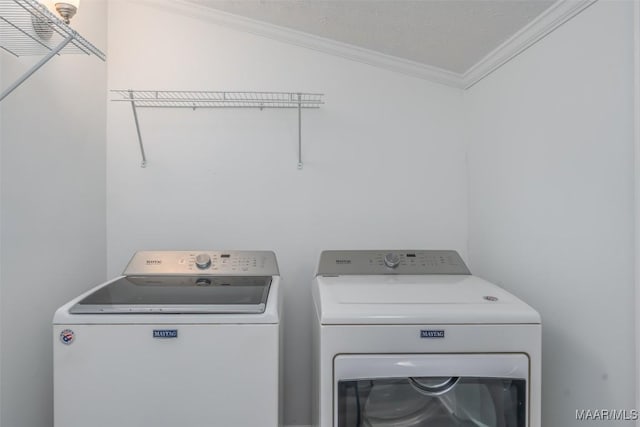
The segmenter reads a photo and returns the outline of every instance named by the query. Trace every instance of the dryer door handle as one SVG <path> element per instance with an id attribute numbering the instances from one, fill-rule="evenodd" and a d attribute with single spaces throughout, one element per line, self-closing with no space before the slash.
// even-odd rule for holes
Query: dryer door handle
<path id="1" fill-rule="evenodd" d="M 427 396 L 439 396 L 448 392 L 456 386 L 460 378 L 458 377 L 439 378 L 429 377 L 409 377 L 409 382 L 416 391 Z"/>

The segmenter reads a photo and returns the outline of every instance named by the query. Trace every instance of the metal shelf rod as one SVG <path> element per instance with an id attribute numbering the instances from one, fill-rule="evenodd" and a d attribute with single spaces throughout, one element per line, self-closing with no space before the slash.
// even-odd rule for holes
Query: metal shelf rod
<path id="1" fill-rule="evenodd" d="M 17 25 L 3 17 L 0 17 L 5 23 L 13 28 L 18 31 L 32 41 L 43 47 L 48 49 L 48 46 L 41 41 L 37 38 L 25 31 Z M 25 46 L 28 46 L 32 43 L 28 41 L 21 42 L 21 44 Z M 13 54 L 17 57 L 19 55 Z"/>
<path id="2" fill-rule="evenodd" d="M 300 101 L 301 101 L 301 95 L 302 94 L 298 93 L 298 152 L 299 150 L 298 157 L 298 169 L 302 169 L 303 167 L 302 156 L 302 145 L 301 124 L 301 117 L 302 117 L 301 113 L 302 105 Z"/>
<path id="3" fill-rule="evenodd" d="M 248 92 L 230 91 L 226 92 L 198 91 L 155 91 L 151 90 L 137 91 L 129 89 L 110 91 L 121 96 L 111 101 L 129 102 L 132 109 L 142 160 L 141 167 L 146 167 L 147 161 L 143 143 L 137 111 L 138 108 L 189 108 L 194 110 L 198 108 L 257 108 L 261 110 L 267 108 L 271 109 L 286 108 L 291 109 L 296 108 L 298 113 L 298 169 L 303 169 L 302 152 L 302 109 L 312 108 L 317 109 L 323 104 L 322 98 L 323 94 L 312 93 L 266 92 Z"/>
<path id="4" fill-rule="evenodd" d="M 284 104 L 291 105 L 291 108 L 297 108 L 298 104 L 305 105 L 315 105 L 319 104 L 318 101 L 308 100 L 293 101 L 285 100 L 260 100 L 238 99 L 229 98 L 225 99 L 187 99 L 175 98 L 171 99 L 167 98 L 158 99 L 150 98 L 136 98 L 133 100 L 137 103 L 153 103 L 170 104 L 175 102 L 180 103 L 184 103 L 188 102 L 193 103 L 226 103 L 239 102 L 261 104 Z M 120 102 L 124 101 L 129 102 L 131 101 L 127 99 L 117 99 L 113 101 Z M 179 105 L 174 106 L 179 108 Z"/>
<path id="5" fill-rule="evenodd" d="M 134 98 L 133 91 L 129 90 L 130 99 L 132 109 L 136 128 L 138 138 L 139 146 L 141 153 L 142 160 L 141 165 L 142 169 L 146 167 L 147 161 L 143 143 L 137 114 L 135 101 Z"/>
<path id="6" fill-rule="evenodd" d="M 61 20 L 51 13 L 46 7 L 36 0 L 0 0 L 0 49 L 5 51 L 17 57 L 27 55 L 34 55 L 43 56 L 40 60 L 0 94 L 0 102 L 4 99 L 52 58 L 57 55 L 72 53 L 94 54 L 104 61 L 106 56 L 99 50 Z"/>
<path id="7" fill-rule="evenodd" d="M 39 61 L 30 69 L 26 72 L 16 81 L 3 91 L 0 97 L 0 101 L 1 101 L 12 92 L 52 58 L 58 54 L 67 44 L 73 40 L 73 35 L 69 35 L 55 48 L 48 54 Z"/>
<path id="8" fill-rule="evenodd" d="M 171 108 L 186 109 L 222 109 L 226 108 L 243 109 L 296 109 L 298 108 L 297 104 L 289 106 L 282 106 L 266 105 L 262 106 L 254 105 L 218 105 L 214 106 L 184 105 L 140 105 L 138 101 L 134 101 L 138 109 L 144 109 L 163 108 L 167 109 Z M 300 108 L 305 109 L 312 108 L 317 109 L 320 107 L 305 107 L 304 104 Z"/>

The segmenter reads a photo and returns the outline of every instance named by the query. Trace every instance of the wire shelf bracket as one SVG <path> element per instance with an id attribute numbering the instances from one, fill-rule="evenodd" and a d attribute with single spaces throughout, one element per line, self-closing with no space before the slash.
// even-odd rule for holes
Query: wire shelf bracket
<path id="1" fill-rule="evenodd" d="M 128 89 L 126 90 L 110 90 L 116 96 L 112 101 L 129 103 L 132 109 L 142 161 L 141 167 L 147 167 L 147 161 L 138 116 L 138 108 L 189 108 L 194 110 L 198 108 L 252 108 L 262 110 L 266 108 L 297 109 L 298 123 L 298 169 L 303 169 L 302 152 L 302 109 L 318 109 L 323 103 L 323 94 L 295 92 L 236 92 L 214 91 L 146 91 Z"/>
<path id="2" fill-rule="evenodd" d="M 0 94 L 0 102 L 4 99 L 52 58 L 62 54 L 78 54 L 95 55 L 103 61 L 107 60 L 105 54 L 98 49 L 49 11 L 45 6 L 34 0 L 0 0 L 0 48 L 16 57 L 23 56 L 44 56 L 39 61 Z"/>

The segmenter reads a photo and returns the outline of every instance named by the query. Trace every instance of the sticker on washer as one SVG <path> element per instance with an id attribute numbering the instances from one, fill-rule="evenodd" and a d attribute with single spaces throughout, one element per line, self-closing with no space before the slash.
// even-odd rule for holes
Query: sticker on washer
<path id="1" fill-rule="evenodd" d="M 164 329 L 162 330 L 153 330 L 153 338 L 177 338 L 178 336 L 178 330 L 176 329 Z"/>
<path id="2" fill-rule="evenodd" d="M 72 344 L 74 342 L 75 338 L 75 333 L 70 329 L 65 329 L 61 331 L 60 336 L 60 340 L 63 344 L 68 345 Z"/>
<path id="3" fill-rule="evenodd" d="M 445 338 L 445 331 L 443 330 L 421 330 L 420 333 L 420 338 Z"/>

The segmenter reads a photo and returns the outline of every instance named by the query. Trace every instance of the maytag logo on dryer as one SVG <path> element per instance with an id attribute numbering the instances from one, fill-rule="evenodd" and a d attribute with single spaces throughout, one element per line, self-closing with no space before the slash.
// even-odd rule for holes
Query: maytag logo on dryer
<path id="1" fill-rule="evenodd" d="M 177 338 L 178 336 L 178 330 L 176 329 L 165 329 L 163 330 L 153 330 L 153 338 Z"/>
<path id="2" fill-rule="evenodd" d="M 421 330 L 420 333 L 420 338 L 445 338 L 445 331 L 443 330 Z"/>
<path id="3" fill-rule="evenodd" d="M 162 260 L 156 259 L 147 259 L 146 262 L 147 265 L 158 265 L 162 264 Z"/>
<path id="4" fill-rule="evenodd" d="M 336 259 L 336 264 L 351 264 L 352 261 L 349 259 Z"/>

